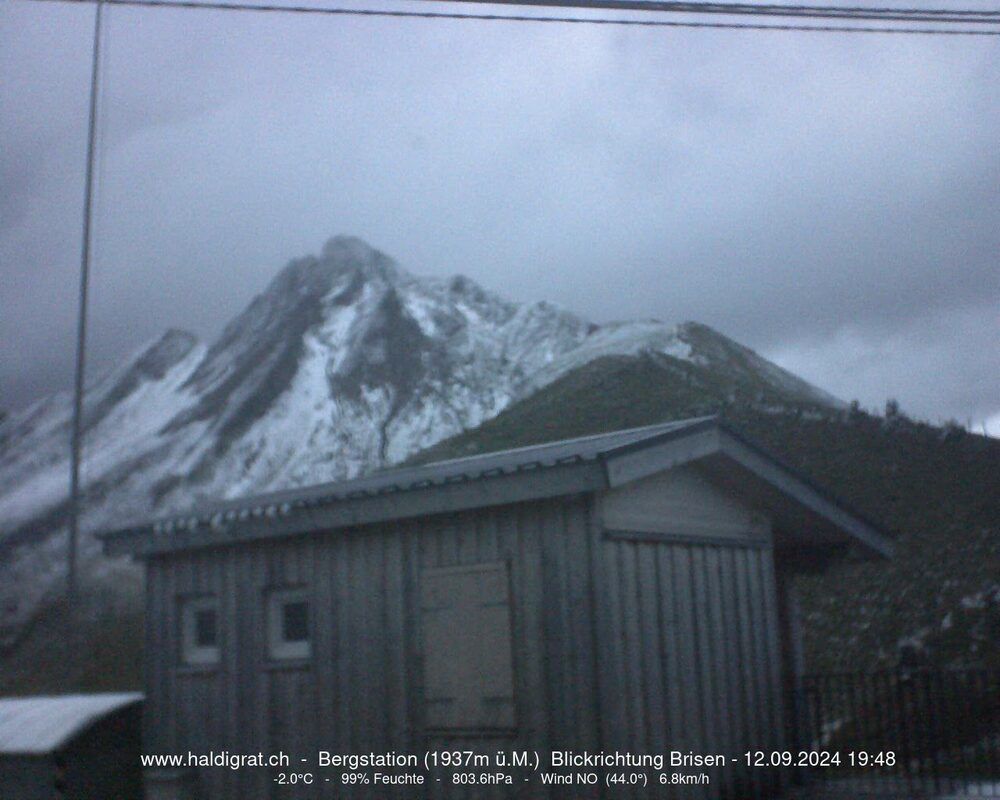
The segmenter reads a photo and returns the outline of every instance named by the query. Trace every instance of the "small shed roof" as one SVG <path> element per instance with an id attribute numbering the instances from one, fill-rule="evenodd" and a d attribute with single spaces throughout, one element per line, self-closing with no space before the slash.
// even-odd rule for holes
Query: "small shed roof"
<path id="1" fill-rule="evenodd" d="M 142 693 L 100 693 L 6 698 L 0 699 L 0 755 L 41 755 L 56 751 L 79 733 L 108 715 L 142 701 Z"/>
<path id="2" fill-rule="evenodd" d="M 770 502 L 780 497 L 790 511 L 794 510 L 833 533 L 859 542 L 872 552 L 887 556 L 892 550 L 889 538 L 875 525 L 788 467 L 752 445 L 714 417 L 701 417 L 386 471 L 362 478 L 249 497 L 205 506 L 185 514 L 144 521 L 99 535 L 108 554 L 152 555 L 168 551 L 229 544 L 238 540 L 266 538 L 363 525 L 370 523 L 604 489 L 632 481 L 652 473 L 695 461 L 709 465 L 725 462 L 769 490 Z"/>

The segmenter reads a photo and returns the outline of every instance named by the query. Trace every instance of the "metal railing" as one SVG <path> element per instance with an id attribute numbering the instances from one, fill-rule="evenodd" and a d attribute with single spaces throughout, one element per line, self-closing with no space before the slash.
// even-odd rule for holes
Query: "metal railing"
<path id="1" fill-rule="evenodd" d="M 797 750 L 812 754 L 811 765 L 800 770 L 799 778 L 810 784 L 842 788 L 845 796 L 881 798 L 1000 798 L 1000 672 L 983 670 L 913 670 L 806 675 L 790 689 L 791 735 Z"/>

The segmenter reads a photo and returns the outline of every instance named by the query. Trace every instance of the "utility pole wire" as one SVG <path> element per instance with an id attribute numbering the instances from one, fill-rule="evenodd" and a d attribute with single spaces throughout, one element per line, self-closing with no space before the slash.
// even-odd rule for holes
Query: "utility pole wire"
<path id="1" fill-rule="evenodd" d="M 729 13 L 734 10 L 749 10 L 776 11 L 789 10 L 910 14 L 1000 16 L 1000 9 L 973 9 L 919 8 L 858 6 L 835 6 L 751 3 L 681 2 L 658 0 L 638 1 L 622 0 L 609 6 L 625 8 L 631 3 L 643 10 L 690 11 L 694 13 L 705 12 L 711 9 L 718 13 Z M 451 0 L 455 2 L 488 2 L 488 0 Z M 526 2 L 525 5 L 544 4 Z M 437 0 L 444 3 L 449 0 Z"/>
<path id="2" fill-rule="evenodd" d="M 87 306 L 92 230 L 92 211 L 94 191 L 94 164 L 99 73 L 103 0 L 96 0 L 91 73 L 84 198 L 76 361 L 71 442 L 70 487 L 69 512 L 67 539 L 67 588 L 70 599 L 76 601 L 78 593 L 78 550 L 80 507 L 80 475 L 83 429 L 83 401 L 85 374 Z"/>
<path id="3" fill-rule="evenodd" d="M 32 2 L 88 4 L 98 2 L 108 5 L 135 7 L 242 12 L 275 13 L 398 18 L 585 24 L 649 27 L 770 31 L 937 35 L 956 36 L 1000 36 L 1000 29 L 919 28 L 896 26 L 872 26 L 765 24 L 681 21 L 657 19 L 621 19 L 551 16 L 506 15 L 382 10 L 315 6 L 296 6 L 252 3 L 185 0 L 26 0 Z M 977 23 L 1000 25 L 1000 19 L 966 18 L 952 20 L 935 17 L 931 19 L 913 21 Z M 572 3 L 566 3 L 563 7 L 574 7 Z"/>
<path id="4" fill-rule="evenodd" d="M 739 15 L 896 21 L 950 23 L 973 23 L 1000 24 L 1000 10 L 990 11 L 936 9 L 868 7 L 849 7 L 734 3 L 684 2 L 673 0 L 419 0 L 423 2 L 458 2 L 473 5 L 493 5 L 634 11 L 670 13 Z"/>

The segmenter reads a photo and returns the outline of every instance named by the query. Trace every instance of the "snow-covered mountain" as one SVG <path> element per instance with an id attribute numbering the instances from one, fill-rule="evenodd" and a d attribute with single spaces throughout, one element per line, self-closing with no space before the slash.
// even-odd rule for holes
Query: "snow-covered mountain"
<path id="1" fill-rule="evenodd" d="M 85 399 L 83 561 L 94 575 L 108 568 L 89 532 L 143 515 L 181 509 L 197 502 L 351 477 L 401 460 L 449 436 L 475 426 L 570 371 L 602 356 L 647 353 L 678 360 L 738 387 L 789 402 L 829 406 L 839 402 L 704 325 L 642 321 L 597 325 L 547 303 L 517 304 L 487 291 L 465 277 L 423 278 L 409 274 L 388 257 L 355 237 L 331 238 L 319 256 L 294 260 L 207 347 L 191 334 L 173 329 L 88 387 Z M 59 393 L 8 417 L 0 426 L 0 595 L 4 631 L 16 630 L 60 577 L 63 567 L 62 527 L 66 504 L 71 397 Z"/>

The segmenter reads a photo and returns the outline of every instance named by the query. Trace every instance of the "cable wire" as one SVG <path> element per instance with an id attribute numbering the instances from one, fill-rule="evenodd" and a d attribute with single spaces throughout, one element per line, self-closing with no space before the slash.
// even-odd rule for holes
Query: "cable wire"
<path id="1" fill-rule="evenodd" d="M 894 26 L 873 26 L 766 24 L 633 19 L 591 18 L 580 17 L 508 15 L 341 8 L 337 7 L 295 6 L 234 2 L 198 2 L 194 0 L 26 0 L 30 2 L 49 3 L 93 4 L 99 1 L 109 5 L 152 8 L 165 8 L 243 12 L 302 14 L 345 16 L 514 22 L 609 25 L 638 27 L 810 32 L 968 36 L 1000 36 L 1000 30 L 982 29 L 924 28 Z"/>
<path id="2" fill-rule="evenodd" d="M 768 16 L 950 23 L 1000 24 L 1000 10 L 943 9 L 939 8 L 925 9 L 911 8 L 810 6 L 804 5 L 692 2 L 685 0 L 445 0 L 445 2 L 459 2 L 477 5 L 502 5 L 544 7 L 675 13 Z M 443 0 L 422 0 L 426 2 L 440 2 Z"/>

